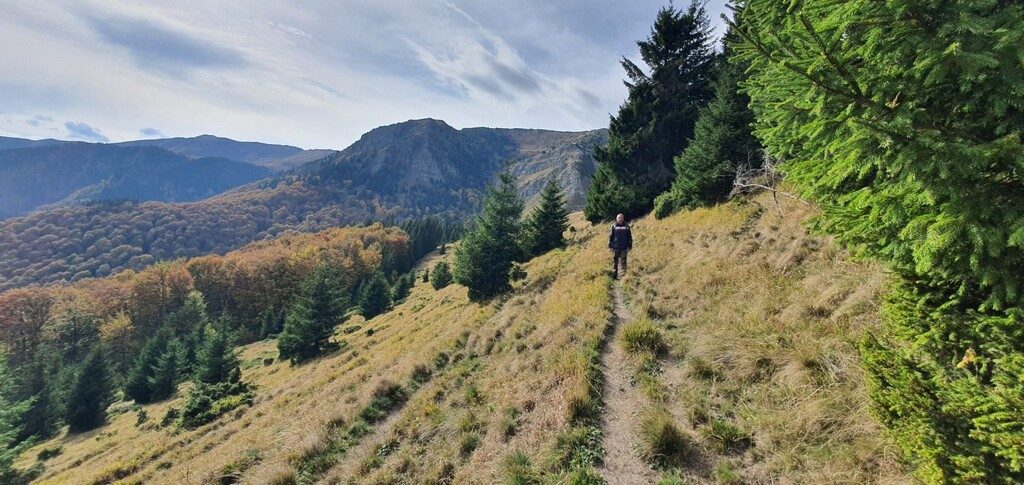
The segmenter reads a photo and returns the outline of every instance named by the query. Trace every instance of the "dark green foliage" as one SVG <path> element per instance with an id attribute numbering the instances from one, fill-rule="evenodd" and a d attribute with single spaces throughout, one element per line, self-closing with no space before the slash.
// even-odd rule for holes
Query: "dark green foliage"
<path id="1" fill-rule="evenodd" d="M 884 310 L 885 330 L 867 339 L 862 347 L 875 412 L 925 483 L 1019 483 L 1024 481 L 1024 324 L 1024 292 L 1021 285 L 1024 269 L 1024 150 L 1019 133 L 1024 123 L 1024 77 L 1020 57 L 1024 28 L 1024 6 L 1017 2 L 828 1 L 814 0 L 790 4 L 761 0 L 748 2 L 738 18 L 739 59 L 752 65 L 746 85 L 757 120 L 755 130 L 769 154 L 784 160 L 782 168 L 793 183 L 823 211 L 815 223 L 859 254 L 878 258 L 887 264 L 896 280 Z"/>
<path id="2" fill-rule="evenodd" d="M 91 430 L 103 424 L 106 418 L 106 409 L 112 399 L 107 366 L 101 350 L 95 349 L 86 359 L 78 373 L 68 399 L 65 416 L 71 432 L 79 432 Z"/>
<path id="3" fill-rule="evenodd" d="M 531 255 L 536 256 L 565 245 L 564 233 L 568 228 L 568 213 L 565 206 L 565 198 L 561 187 L 555 178 L 551 178 L 542 190 L 540 202 L 530 215 L 526 224 L 526 250 Z"/>
<path id="4" fill-rule="evenodd" d="M 484 201 L 483 213 L 476 218 L 474 227 L 463 236 L 455 254 L 454 280 L 468 289 L 469 298 L 474 301 L 484 301 L 511 289 L 510 282 L 516 262 L 523 260 L 521 218 L 524 205 L 516 190 L 513 176 L 506 172 L 500 175 L 498 186 L 489 189 Z"/>
<path id="5" fill-rule="evenodd" d="M 21 424 L 25 413 L 29 410 L 30 401 L 15 401 L 16 385 L 8 371 L 6 359 L 0 355 L 0 483 L 20 483 L 21 475 L 13 466 L 14 462 L 27 447 L 31 446 L 32 442 L 19 440 Z"/>
<path id="6" fill-rule="evenodd" d="M 391 305 L 391 292 L 388 282 L 383 273 L 378 271 L 373 273 L 369 278 L 359 286 L 357 303 L 364 318 L 369 319 L 381 314 L 388 310 Z"/>
<path id="7" fill-rule="evenodd" d="M 227 412 L 244 405 L 251 405 L 255 396 L 253 392 L 246 383 L 240 381 L 209 384 L 197 381 L 187 395 L 185 403 L 179 415 L 171 418 L 171 420 L 177 420 L 178 424 L 188 430 L 208 423 Z"/>
<path id="8" fill-rule="evenodd" d="M 222 326 L 208 333 L 204 344 L 198 353 L 198 358 L 193 378 L 196 383 L 215 384 L 223 382 L 238 382 L 240 377 L 239 366 L 240 362 L 234 351 L 232 338 L 228 330 Z"/>
<path id="9" fill-rule="evenodd" d="M 452 283 L 453 278 L 449 268 L 449 264 L 442 260 L 435 265 L 430 275 L 430 282 L 435 290 L 439 290 L 447 286 Z"/>
<path id="10" fill-rule="evenodd" d="M 414 280 L 415 276 L 411 273 L 407 273 L 402 275 L 397 279 L 392 287 L 392 302 L 399 303 L 405 300 L 408 296 L 414 284 Z"/>
<path id="11" fill-rule="evenodd" d="M 757 168 L 761 165 L 761 145 L 752 133 L 754 116 L 748 106 L 750 98 L 738 90 L 744 76 L 745 64 L 737 60 L 729 62 L 724 58 L 718 65 L 716 78 L 713 84 L 714 98 L 701 112 L 694 129 L 694 138 L 681 154 L 674 159 L 676 178 L 669 190 L 658 197 L 655 202 L 655 217 L 663 218 L 680 209 L 724 201 L 731 190 L 737 169 L 741 167 Z M 726 42 L 730 42 L 734 36 L 726 35 Z M 725 51 L 727 56 L 730 51 L 727 43 Z"/>
<path id="12" fill-rule="evenodd" d="M 444 244 L 456 240 L 461 232 L 461 225 L 457 223 L 446 222 L 434 215 L 406 220 L 399 226 L 410 238 L 410 265 L 436 249 L 443 252 Z"/>
<path id="13" fill-rule="evenodd" d="M 234 350 L 231 336 L 223 321 L 208 336 L 199 354 L 199 358 L 193 378 L 193 385 L 187 396 L 178 421 L 181 426 L 187 428 L 194 428 L 212 421 L 226 412 L 243 405 L 251 405 L 254 395 L 250 386 L 241 380 L 240 362 Z"/>
<path id="14" fill-rule="evenodd" d="M 278 347 L 281 359 L 290 359 L 294 364 L 316 356 L 331 347 L 329 340 L 342 317 L 346 306 L 344 293 L 334 274 L 334 270 L 325 264 L 319 264 L 313 275 L 302 287 L 286 317 L 284 328 L 278 338 Z"/>
<path id="15" fill-rule="evenodd" d="M 47 359 L 41 355 L 37 355 L 31 363 L 21 368 L 21 390 L 18 394 L 22 396 L 27 396 L 28 410 L 23 414 L 21 422 L 22 429 L 18 437 L 19 441 L 34 436 L 42 438 L 48 436 L 53 432 L 56 416 L 54 410 L 52 394 L 52 376 L 48 374 Z"/>
<path id="16" fill-rule="evenodd" d="M 628 98 L 610 122 L 608 146 L 594 150 L 598 166 L 588 190 L 585 214 L 590 221 L 608 219 L 621 212 L 631 219 L 650 210 L 656 196 L 667 189 L 673 178 L 673 158 L 683 150 L 692 136 L 698 112 L 711 98 L 710 85 L 714 54 L 709 20 L 701 3 L 693 2 L 685 12 L 670 6 L 660 11 L 648 39 L 637 43 L 649 74 L 627 58 L 621 62 L 629 80 L 625 83 L 629 90 Z"/>
<path id="17" fill-rule="evenodd" d="M 170 328 L 165 326 L 160 328 L 158 332 L 145 343 L 126 379 L 124 385 L 125 395 L 140 404 L 145 404 L 153 401 L 151 383 L 155 371 L 170 342 L 172 335 Z"/>
<path id="18" fill-rule="evenodd" d="M 422 275 L 422 281 L 425 283 L 430 281 L 430 272 L 428 269 L 424 269 L 424 271 Z"/>
<path id="19" fill-rule="evenodd" d="M 286 313 L 283 309 L 268 308 L 260 315 L 261 324 L 259 334 L 262 338 L 268 338 L 278 334 L 283 330 L 285 323 Z"/>
<path id="20" fill-rule="evenodd" d="M 152 370 L 152 376 L 148 379 L 150 398 L 153 401 L 159 401 L 171 397 L 176 390 L 176 386 L 179 381 L 180 373 L 181 358 L 183 354 L 183 349 L 180 343 L 176 340 L 171 342 L 160 356 Z"/>
<path id="21" fill-rule="evenodd" d="M 174 335 L 183 335 L 203 326 L 209 321 L 206 302 L 202 294 L 198 291 L 190 291 L 186 296 L 182 306 L 167 316 L 166 323 L 171 329 Z"/>

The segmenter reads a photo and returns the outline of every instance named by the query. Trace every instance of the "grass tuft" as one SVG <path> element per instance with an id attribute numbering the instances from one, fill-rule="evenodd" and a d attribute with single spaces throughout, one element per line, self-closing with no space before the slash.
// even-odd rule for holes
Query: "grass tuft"
<path id="1" fill-rule="evenodd" d="M 648 410 L 644 415 L 640 423 L 638 435 L 641 456 L 651 464 L 664 467 L 677 466 L 684 462 L 691 448 L 691 440 L 675 423 L 670 413 L 662 407 L 655 407 Z"/>
<path id="2" fill-rule="evenodd" d="M 510 485 L 537 485 L 542 483 L 540 476 L 534 468 L 530 457 L 522 451 L 516 450 L 510 454 L 502 461 L 501 470 L 504 483 Z"/>
<path id="3" fill-rule="evenodd" d="M 644 352 L 648 352 L 655 355 L 662 353 L 666 348 L 662 334 L 652 323 L 650 319 L 643 317 L 623 325 L 619 339 L 619 342 L 623 349 L 632 354 L 639 354 Z"/>

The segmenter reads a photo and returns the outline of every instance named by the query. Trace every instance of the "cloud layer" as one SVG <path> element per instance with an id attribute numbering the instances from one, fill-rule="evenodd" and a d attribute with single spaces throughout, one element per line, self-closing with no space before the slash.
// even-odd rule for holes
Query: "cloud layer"
<path id="1" fill-rule="evenodd" d="M 422 117 L 442 118 L 457 126 L 499 126 L 581 130 L 604 126 L 625 95 L 618 58 L 636 56 L 635 41 L 646 36 L 662 0 L 522 0 L 503 2 L 468 0 L 345 0 L 268 0 L 257 3 L 186 0 L 159 3 L 130 0 L 60 0 L 52 2 L 4 2 L 5 15 L 0 16 L 0 134 L 100 141 L 162 136 L 191 136 L 203 133 L 311 147 L 343 148 L 372 127 Z M 708 5 L 715 18 L 724 8 L 718 2 Z"/>

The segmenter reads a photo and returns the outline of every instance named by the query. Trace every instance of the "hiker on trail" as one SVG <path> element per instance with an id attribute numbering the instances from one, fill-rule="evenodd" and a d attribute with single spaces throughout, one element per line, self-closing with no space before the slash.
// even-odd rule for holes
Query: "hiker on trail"
<path id="1" fill-rule="evenodd" d="M 627 265 L 627 252 L 632 249 L 632 242 L 631 229 L 625 222 L 625 218 L 623 214 L 618 214 L 612 227 L 609 239 L 609 248 L 612 252 L 613 256 L 613 278 L 618 279 L 620 266 L 623 273 L 625 273 Z"/>

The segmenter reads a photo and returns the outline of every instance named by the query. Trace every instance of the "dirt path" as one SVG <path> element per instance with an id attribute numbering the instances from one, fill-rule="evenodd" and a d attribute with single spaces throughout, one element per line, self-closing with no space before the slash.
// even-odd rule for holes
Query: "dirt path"
<path id="1" fill-rule="evenodd" d="M 634 433 L 638 422 L 642 399 L 640 392 L 631 381 L 627 356 L 616 341 L 620 332 L 621 325 L 632 320 L 633 316 L 624 302 L 619 284 L 616 282 L 613 290 L 615 306 L 612 335 L 602 351 L 601 360 L 605 378 L 602 391 L 604 402 L 604 410 L 602 419 L 604 458 L 600 473 L 610 485 L 629 484 L 645 484 L 654 483 L 657 479 L 657 475 L 637 454 L 632 446 Z"/>

